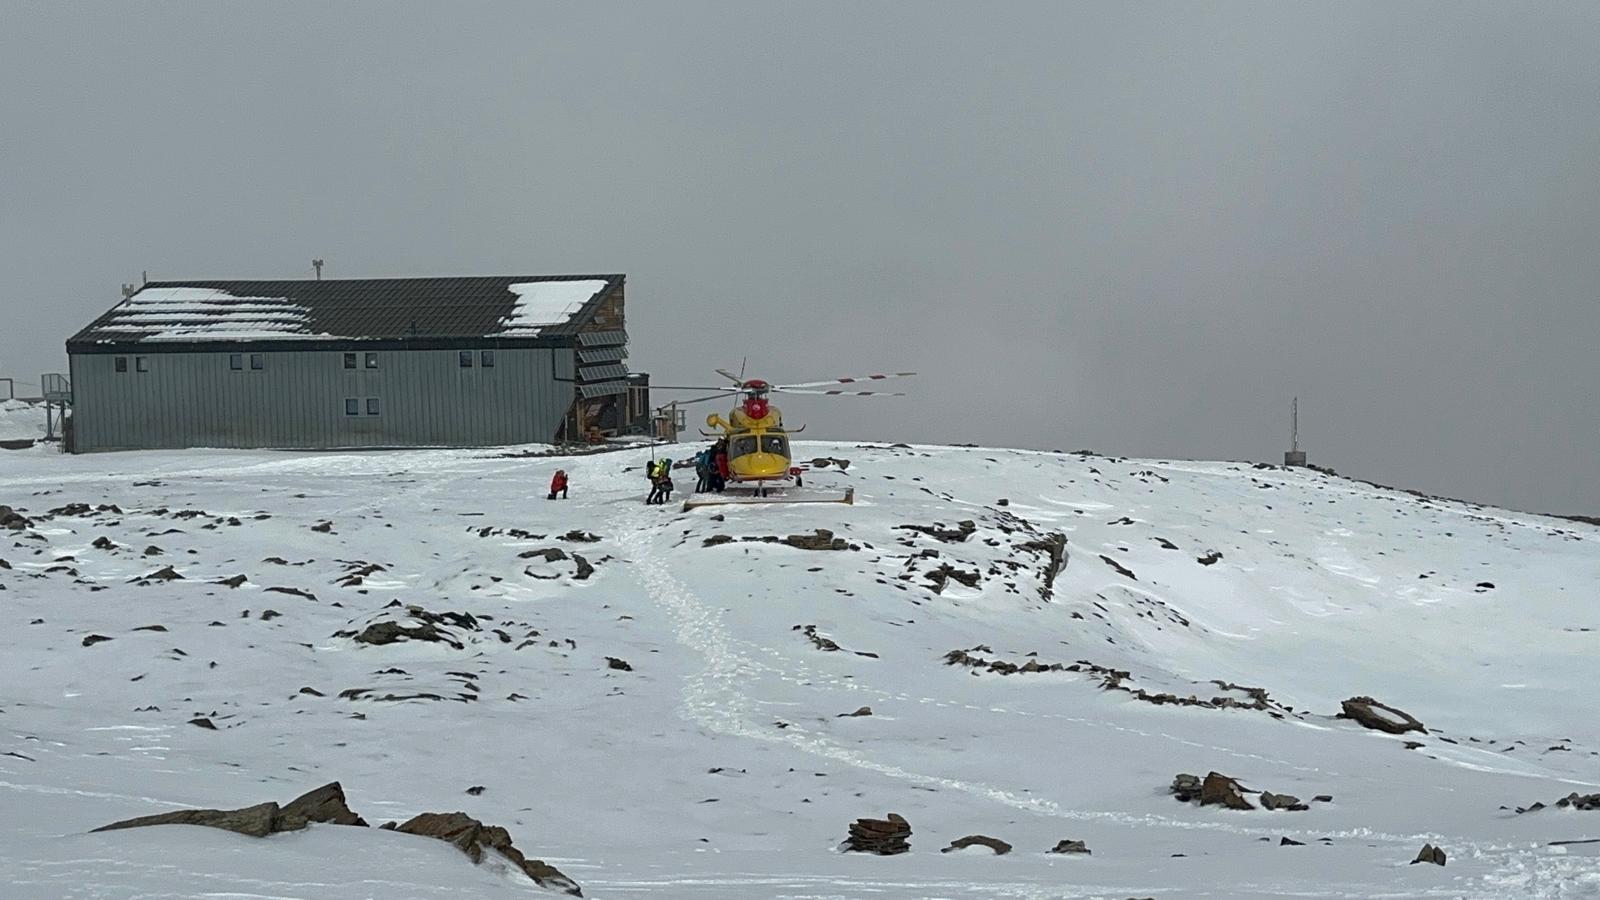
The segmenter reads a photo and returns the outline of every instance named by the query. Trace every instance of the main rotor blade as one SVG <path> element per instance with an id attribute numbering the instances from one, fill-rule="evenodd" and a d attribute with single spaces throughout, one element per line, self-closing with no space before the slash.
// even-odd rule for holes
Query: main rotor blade
<path id="1" fill-rule="evenodd" d="M 743 379 L 726 370 L 727 369 L 718 368 L 713 371 L 730 379 L 738 385 L 743 386 Z"/>
<path id="2" fill-rule="evenodd" d="M 647 386 L 653 390 L 677 390 L 700 391 L 721 391 L 730 393 L 737 392 L 738 388 L 723 386 L 686 386 L 656 385 L 652 384 Z"/>
<path id="3" fill-rule="evenodd" d="M 718 393 L 710 395 L 686 400 L 680 400 L 670 401 L 667 405 L 676 405 L 680 406 L 712 400 L 725 400 L 729 399 L 727 393 Z"/>
<path id="4" fill-rule="evenodd" d="M 850 384 L 864 381 L 879 380 L 902 377 L 908 377 L 917 374 L 912 372 L 876 374 L 862 376 L 846 377 L 830 380 L 791 384 L 774 386 L 774 389 L 780 390 L 790 388 L 803 388 L 820 387 L 838 384 Z"/>
<path id="5" fill-rule="evenodd" d="M 902 392 L 859 391 L 837 390 L 817 390 L 795 389 L 784 387 L 777 387 L 770 389 L 776 393 L 837 396 L 907 396 Z"/>

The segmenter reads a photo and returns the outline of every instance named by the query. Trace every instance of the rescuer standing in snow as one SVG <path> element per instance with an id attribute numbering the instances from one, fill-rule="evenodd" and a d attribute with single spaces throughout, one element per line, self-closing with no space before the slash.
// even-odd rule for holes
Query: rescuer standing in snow
<path id="1" fill-rule="evenodd" d="M 552 500 L 556 500 L 559 493 L 561 499 L 567 499 L 568 479 L 564 470 L 558 469 L 552 478 L 550 486 L 550 491 L 547 499 Z"/>

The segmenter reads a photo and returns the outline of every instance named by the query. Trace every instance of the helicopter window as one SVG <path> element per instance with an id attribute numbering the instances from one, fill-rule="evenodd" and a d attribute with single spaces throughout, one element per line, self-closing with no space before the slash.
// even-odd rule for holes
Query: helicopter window
<path id="1" fill-rule="evenodd" d="M 761 438 L 762 450 L 767 453 L 788 456 L 788 446 L 787 437 L 780 435 L 766 435 Z"/>
<path id="2" fill-rule="evenodd" d="M 756 438 L 752 436 L 734 437 L 729 443 L 728 454 L 730 458 L 741 456 L 755 452 L 756 448 Z"/>

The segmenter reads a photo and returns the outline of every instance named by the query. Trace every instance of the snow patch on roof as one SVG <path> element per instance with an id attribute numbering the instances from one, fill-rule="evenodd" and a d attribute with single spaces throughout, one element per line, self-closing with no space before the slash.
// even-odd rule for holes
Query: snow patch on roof
<path id="1" fill-rule="evenodd" d="M 138 292 L 115 308 L 101 330 L 144 341 L 182 341 L 198 339 L 258 340 L 267 339 L 323 339 L 333 336 L 311 332 L 310 310 L 285 298 L 265 297 L 240 297 L 218 289 L 185 287 L 148 287 Z"/>
<path id="2" fill-rule="evenodd" d="M 509 284 L 508 289 L 517 294 L 518 299 L 511 314 L 502 320 L 500 334 L 511 335 L 537 335 L 542 327 L 563 324 L 587 302 L 608 285 L 608 280 L 591 280 L 526 282 Z"/>

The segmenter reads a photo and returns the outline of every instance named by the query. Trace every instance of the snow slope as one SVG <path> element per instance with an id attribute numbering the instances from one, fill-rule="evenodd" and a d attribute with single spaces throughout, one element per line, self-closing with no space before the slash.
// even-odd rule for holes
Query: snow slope
<path id="1" fill-rule="evenodd" d="M 1600 844 L 1547 845 L 1600 836 L 1600 812 L 1508 809 L 1600 789 L 1600 726 L 1592 697 L 1600 670 L 1600 528 L 1411 495 L 1311 472 L 974 448 L 808 445 L 800 452 L 851 460 L 808 477 L 808 489 L 856 488 L 857 505 L 700 509 L 643 506 L 645 448 L 576 458 L 510 458 L 484 451 L 323 454 L 197 452 L 0 457 L 0 500 L 37 519 L 1 539 L 0 774 L 0 879 L 17 897 L 513 897 L 538 889 L 423 838 L 330 826 L 259 840 L 185 826 L 87 834 L 113 820 L 186 806 L 241 807 L 341 780 L 355 810 L 374 822 L 455 809 L 508 828 L 521 849 L 560 867 L 592 896 L 876 898 L 1600 896 Z M 1174 773 L 1218 770 L 1258 790 L 1334 797 L 1300 812 L 1190 807 L 1166 794 Z M 446 643 L 357 644 L 342 634 L 405 615 L 392 601 L 477 617 Z M 851 819 L 892 811 L 910 820 L 912 853 L 882 858 L 836 852 Z M 1421 718 L 1430 733 L 1386 736 L 1332 716 L 1353 695 L 1371 695 Z M 1015 844 L 1011 855 L 937 852 L 954 839 L 981 832 Z M 811 533 L 831 529 L 851 547 L 813 551 L 749 538 Z M 945 662 L 954 649 L 985 661 L 1078 667 L 1010 674 Z M 1257 709 L 1143 702 L 1137 694 L 1234 698 Z M 542 499 L 557 465 L 572 473 L 571 501 Z M 1407 865 L 1426 840 L 1448 851 L 1448 866 Z M 1046 855 L 1060 839 L 1086 840 L 1092 856 Z M 1066 563 L 1050 585 L 1051 535 L 1065 536 Z M 182 580 L 144 579 L 170 565 Z"/>

